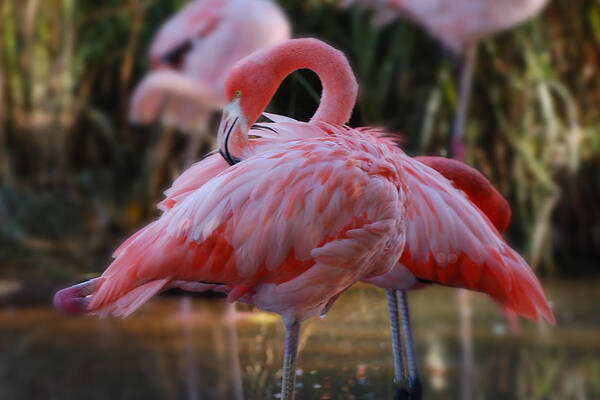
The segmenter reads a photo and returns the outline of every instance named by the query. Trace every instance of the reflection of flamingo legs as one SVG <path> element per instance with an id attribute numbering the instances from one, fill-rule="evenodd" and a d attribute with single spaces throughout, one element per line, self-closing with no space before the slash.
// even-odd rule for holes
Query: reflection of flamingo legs
<path id="1" fill-rule="evenodd" d="M 422 385 L 419 377 L 412 335 L 408 304 L 405 291 L 386 290 L 389 312 L 393 349 L 395 372 L 395 381 L 402 386 L 396 394 L 395 398 L 400 399 L 420 400 L 422 397 Z M 402 348 L 404 348 L 407 366 L 405 369 L 403 362 Z M 402 334 L 401 336 L 400 327 L 399 313 L 400 313 L 402 326 Z M 402 340 L 402 335 L 404 339 L 401 345 Z M 398 307 L 398 300 L 400 304 Z"/>
<path id="2" fill-rule="evenodd" d="M 236 310 L 235 303 L 226 302 L 225 319 L 228 344 L 229 360 L 229 370 L 231 373 L 231 384 L 232 400 L 244 400 L 242 380 L 242 375 L 239 357 L 238 344 L 238 337 L 236 329 Z"/>
<path id="3" fill-rule="evenodd" d="M 473 348 L 472 341 L 471 318 L 470 294 L 467 290 L 461 289 L 458 293 L 460 324 L 460 336 L 461 358 L 461 374 L 459 398 L 461 400 L 467 400 L 471 398 L 471 383 L 473 360 Z"/>
<path id="4" fill-rule="evenodd" d="M 180 303 L 180 311 L 182 318 L 184 337 L 184 354 L 186 377 L 186 382 L 187 400 L 196 400 L 200 399 L 197 384 L 197 365 L 195 357 L 195 353 L 193 344 L 193 340 L 191 311 L 192 307 L 190 296 L 182 296 Z"/>

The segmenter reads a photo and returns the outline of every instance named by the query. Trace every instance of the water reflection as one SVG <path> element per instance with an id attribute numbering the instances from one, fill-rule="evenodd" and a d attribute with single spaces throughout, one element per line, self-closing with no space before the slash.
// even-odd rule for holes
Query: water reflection
<path id="1" fill-rule="evenodd" d="M 279 390 L 283 344 L 283 325 L 277 316 L 240 307 L 234 316 L 221 299 L 163 297 L 156 299 L 129 319 L 62 318 L 46 307 L 0 308 L 0 399 L 234 399 L 241 378 L 246 399 L 275 399 Z M 472 390 L 474 398 L 569 399 L 600 398 L 600 317 L 596 305 L 600 300 L 599 281 L 546 284 L 559 322 L 556 328 L 523 321 L 520 336 L 511 335 L 502 313 L 485 296 L 473 295 L 473 346 L 474 364 Z M 342 297 L 325 319 L 313 319 L 303 328 L 300 344 L 297 397 L 301 399 L 391 399 L 393 395 L 393 366 L 384 292 L 365 286 L 358 286 Z M 461 358 L 455 290 L 435 288 L 411 294 L 415 334 L 428 399 L 458 398 Z M 239 373 L 236 369 L 236 345 L 239 349 Z M 236 339 L 231 328 L 234 324 L 238 334 Z"/>

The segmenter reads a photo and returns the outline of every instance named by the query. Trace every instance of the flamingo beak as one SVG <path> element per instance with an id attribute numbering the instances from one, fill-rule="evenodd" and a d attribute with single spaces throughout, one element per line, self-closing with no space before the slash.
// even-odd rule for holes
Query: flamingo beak
<path id="1" fill-rule="evenodd" d="M 66 315 L 75 316 L 85 314 L 88 310 L 88 306 L 91 300 L 91 295 L 96 289 L 103 279 L 104 278 L 99 277 L 61 290 L 54 295 L 54 304 L 55 308 Z"/>
<path id="2" fill-rule="evenodd" d="M 242 139 L 244 135 L 243 130 L 246 120 L 241 110 L 239 97 L 236 97 L 232 102 L 225 106 L 219 126 L 217 134 L 217 142 L 220 153 L 230 165 L 234 165 L 242 160 L 237 158 L 232 154 L 237 153 L 241 150 Z"/>

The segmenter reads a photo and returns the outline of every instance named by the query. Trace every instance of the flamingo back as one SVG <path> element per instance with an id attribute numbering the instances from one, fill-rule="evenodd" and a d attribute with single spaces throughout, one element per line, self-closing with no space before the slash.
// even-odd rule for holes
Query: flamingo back
<path id="1" fill-rule="evenodd" d="M 452 182 L 454 186 L 464 192 L 467 196 L 490 220 L 496 229 L 502 233 L 507 230 L 511 217 L 511 211 L 509 203 L 482 173 L 466 164 L 457 160 L 443 157 L 419 156 L 414 160 L 416 160 L 434 169 L 447 179 Z"/>

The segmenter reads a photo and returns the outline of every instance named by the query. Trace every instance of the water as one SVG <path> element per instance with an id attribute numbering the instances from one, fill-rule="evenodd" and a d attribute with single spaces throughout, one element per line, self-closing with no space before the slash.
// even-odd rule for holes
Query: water
<path id="1" fill-rule="evenodd" d="M 241 383 L 246 399 L 277 399 L 283 348 L 283 325 L 278 316 L 239 306 L 234 322 L 221 299 L 158 297 L 129 319 L 66 318 L 58 315 L 49 307 L 0 308 L 0 399 L 146 399 L 235 399 L 234 388 Z M 581 282 L 546 283 L 558 322 L 557 328 L 521 320 L 521 334 L 511 334 L 502 313 L 484 295 L 471 295 L 474 353 L 472 379 L 473 399 L 600 399 L 600 279 Z M 327 317 L 306 322 L 301 333 L 297 394 L 298 399 L 392 399 L 394 390 L 392 359 L 384 291 L 358 285 L 341 297 Z M 456 290 L 429 288 L 409 295 L 421 372 L 425 383 L 426 399 L 458 398 L 461 360 Z M 228 349 L 236 347 L 239 351 L 239 361 Z"/>

